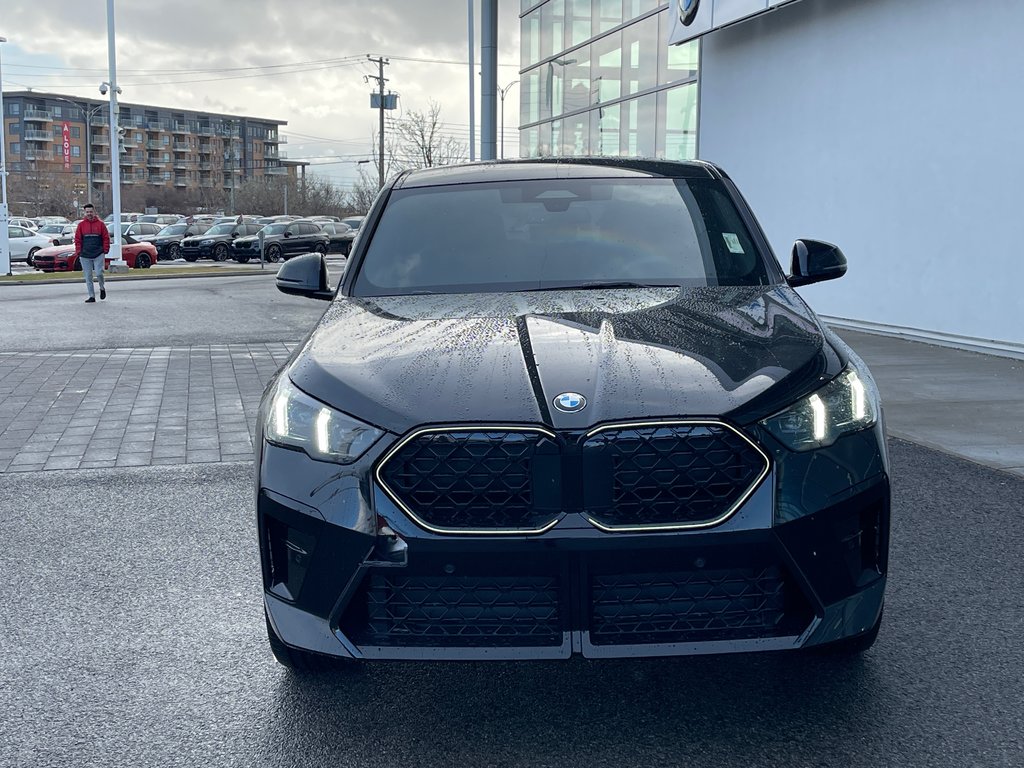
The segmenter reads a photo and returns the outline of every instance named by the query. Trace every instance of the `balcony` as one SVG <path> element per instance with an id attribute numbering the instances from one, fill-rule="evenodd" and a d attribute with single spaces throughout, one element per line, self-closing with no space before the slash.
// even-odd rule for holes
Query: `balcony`
<path id="1" fill-rule="evenodd" d="M 104 127 L 109 125 L 109 115 L 98 114 L 92 116 L 89 121 L 90 126 Z"/>
<path id="2" fill-rule="evenodd" d="M 205 125 L 201 125 L 198 129 L 198 134 L 202 136 L 215 136 L 215 131 L 211 126 Z"/>
<path id="3" fill-rule="evenodd" d="M 284 167 L 278 166 L 274 166 L 272 167 L 267 167 L 265 170 L 265 174 L 270 175 L 288 175 L 288 169 Z"/>
<path id="4" fill-rule="evenodd" d="M 213 182 L 210 180 L 201 180 L 198 185 L 201 188 L 213 188 Z"/>
<path id="5" fill-rule="evenodd" d="M 174 142 L 173 146 L 174 152 L 187 152 L 191 150 L 191 145 L 186 142 Z"/>
<path id="6" fill-rule="evenodd" d="M 59 139 L 55 138 L 49 131 L 31 130 L 25 130 L 22 135 L 25 141 L 51 142 Z"/>
<path id="7" fill-rule="evenodd" d="M 53 122 L 54 118 L 53 113 L 44 109 L 32 108 L 28 108 L 23 111 L 23 117 L 25 121 L 48 122 Z"/>
<path id="8" fill-rule="evenodd" d="M 186 176 L 182 175 L 179 175 L 174 177 L 174 186 L 181 187 L 188 186 L 188 181 Z"/>
<path id="9" fill-rule="evenodd" d="M 93 153 L 91 158 L 91 162 L 99 164 L 109 164 L 111 161 L 111 155 L 107 153 Z"/>
<path id="10" fill-rule="evenodd" d="M 282 156 L 277 149 L 271 147 L 267 147 L 264 152 L 264 159 L 278 159 Z"/>
<path id="11" fill-rule="evenodd" d="M 105 183 L 109 184 L 111 179 L 111 174 L 106 172 L 101 173 L 96 173 L 92 174 L 93 183 Z"/>
<path id="12" fill-rule="evenodd" d="M 158 120 L 149 120 L 146 124 L 147 130 L 153 132 L 158 132 L 164 130 L 165 126 L 163 122 Z"/>
<path id="13" fill-rule="evenodd" d="M 122 167 L 129 166 L 134 166 L 138 164 L 138 159 L 134 157 L 129 155 L 124 155 L 120 160 L 120 164 Z"/>
<path id="14" fill-rule="evenodd" d="M 288 143 L 287 137 L 283 136 L 272 136 L 264 139 L 265 143 L 282 144 Z"/>
<path id="15" fill-rule="evenodd" d="M 166 180 L 162 174 L 150 174 L 147 179 L 147 183 L 154 185 L 166 185 Z"/>
<path id="16" fill-rule="evenodd" d="M 96 146 L 110 146 L 110 140 L 107 135 L 98 134 L 94 134 L 90 136 L 90 141 L 91 145 Z"/>
<path id="17" fill-rule="evenodd" d="M 187 123 L 179 122 L 174 122 L 172 129 L 173 133 L 180 134 L 187 134 L 191 132 Z"/>
<path id="18" fill-rule="evenodd" d="M 179 158 L 174 160 L 173 165 L 174 169 L 182 169 L 186 170 L 192 168 L 192 163 L 186 158 Z"/>
<path id="19" fill-rule="evenodd" d="M 30 161 L 54 161 L 57 157 L 56 153 L 50 150 L 39 150 L 27 147 L 23 150 L 23 159 Z"/>
<path id="20" fill-rule="evenodd" d="M 199 169 L 202 171 L 209 171 L 213 170 L 213 163 L 209 162 L 199 162 Z"/>
<path id="21" fill-rule="evenodd" d="M 146 148 L 152 150 L 160 150 L 165 148 L 165 146 L 162 142 L 155 140 L 148 140 L 146 143 Z"/>

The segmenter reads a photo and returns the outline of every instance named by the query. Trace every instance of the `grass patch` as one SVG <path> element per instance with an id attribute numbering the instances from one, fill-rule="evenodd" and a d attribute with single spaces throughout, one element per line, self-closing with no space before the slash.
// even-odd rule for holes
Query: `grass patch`
<path id="1" fill-rule="evenodd" d="M 110 280 L 157 278 L 165 276 L 233 276 L 257 274 L 276 274 L 276 269 L 237 269 L 229 267 L 183 267 L 164 267 L 145 269 L 131 269 L 123 273 L 104 272 L 105 279 Z M 37 272 L 4 276 L 0 276 L 0 283 L 25 283 L 57 280 L 70 282 L 83 281 L 83 273 L 78 271 L 71 272 L 55 272 L 49 273 Z"/>

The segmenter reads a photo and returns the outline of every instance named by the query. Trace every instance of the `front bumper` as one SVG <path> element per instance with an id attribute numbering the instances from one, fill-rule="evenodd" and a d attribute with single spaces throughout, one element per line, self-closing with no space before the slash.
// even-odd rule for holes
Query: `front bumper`
<path id="1" fill-rule="evenodd" d="M 881 611 L 886 580 L 889 527 L 889 483 L 879 428 L 843 439 L 829 449 L 779 462 L 779 447 L 770 473 L 729 519 L 709 529 L 649 533 L 601 531 L 580 514 L 569 514 L 542 534 L 522 536 L 452 535 L 432 533 L 415 524 L 369 476 L 367 470 L 387 449 L 378 446 L 353 469 L 315 462 L 303 454 L 263 443 L 259 465 L 257 503 L 266 609 L 278 636 L 290 646 L 336 656 L 361 659 L 497 659 L 653 656 L 796 649 L 851 637 L 872 628 Z M 843 466 L 843 478 L 817 475 L 826 467 Z"/>

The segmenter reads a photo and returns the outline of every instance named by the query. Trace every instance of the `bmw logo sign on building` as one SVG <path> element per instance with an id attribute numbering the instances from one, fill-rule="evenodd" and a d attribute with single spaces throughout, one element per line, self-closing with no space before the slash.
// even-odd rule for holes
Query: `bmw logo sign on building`
<path id="1" fill-rule="evenodd" d="M 575 413 L 581 411 L 586 405 L 586 400 L 584 396 L 578 393 L 572 392 L 566 392 L 555 397 L 553 403 L 555 408 L 560 411 L 566 413 Z"/>
<path id="2" fill-rule="evenodd" d="M 693 23 L 699 8 L 700 0 L 677 0 L 678 9 L 680 22 L 685 26 L 689 26 Z"/>

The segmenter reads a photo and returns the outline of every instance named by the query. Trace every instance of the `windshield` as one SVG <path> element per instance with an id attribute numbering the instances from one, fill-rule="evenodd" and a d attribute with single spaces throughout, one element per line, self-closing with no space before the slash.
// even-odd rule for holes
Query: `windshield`
<path id="1" fill-rule="evenodd" d="M 768 285 L 777 279 L 758 250 L 733 203 L 720 183 L 709 179 L 629 179 L 613 178 L 498 182 L 403 189 L 392 193 L 355 280 L 355 296 L 536 290 L 579 287 L 648 285 L 727 286 Z"/>
<path id="2" fill-rule="evenodd" d="M 352 217 L 348 218 L 345 218 L 340 221 L 343 223 L 354 229 L 358 229 L 363 221 L 363 217 Z"/>
<path id="3" fill-rule="evenodd" d="M 224 223 L 216 225 L 207 230 L 205 234 L 210 235 L 218 235 L 229 234 L 239 226 L 233 222 L 231 223 Z"/>
<path id="4" fill-rule="evenodd" d="M 63 225 L 55 225 L 51 224 L 40 227 L 38 231 L 41 234 L 58 234 L 62 233 L 63 229 Z"/>
<path id="5" fill-rule="evenodd" d="M 185 234 L 188 228 L 188 224 L 176 224 L 167 226 L 160 230 L 158 235 L 163 236 L 167 236 Z"/>

